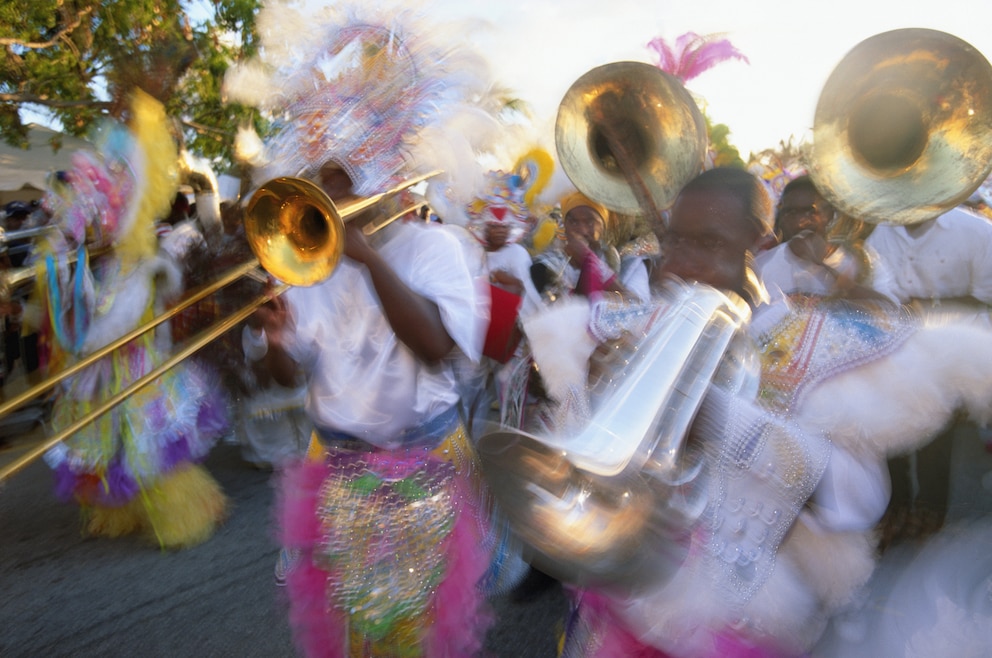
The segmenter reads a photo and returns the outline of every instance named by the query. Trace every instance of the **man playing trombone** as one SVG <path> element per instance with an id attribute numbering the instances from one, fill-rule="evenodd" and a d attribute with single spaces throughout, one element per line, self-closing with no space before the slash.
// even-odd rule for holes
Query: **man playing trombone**
<path id="1" fill-rule="evenodd" d="M 298 646 L 308 655 L 468 656 L 479 650 L 486 620 L 484 594 L 479 585 L 489 563 L 483 535 L 487 523 L 473 453 L 459 413 L 459 395 L 451 353 L 458 349 L 471 359 L 479 360 L 486 318 L 478 317 L 475 284 L 457 238 L 428 224 L 394 222 L 368 236 L 361 225 L 366 211 L 349 211 L 356 196 L 370 198 L 394 187 L 407 171 L 406 148 L 424 126 L 423 117 L 441 118 L 461 91 L 443 75 L 450 55 L 436 50 L 398 18 L 361 20 L 334 10 L 318 20 L 320 38 L 271 80 L 287 103 L 277 109 L 291 118 L 268 148 L 269 161 L 260 176 L 297 171 L 301 179 L 276 179 L 275 187 L 262 185 L 247 208 L 246 230 L 257 213 L 299 207 L 302 212 L 290 218 L 292 238 L 308 242 L 310 229 L 327 241 L 314 249 L 327 252 L 330 274 L 298 277 L 295 286 L 258 311 L 243 336 L 247 356 L 266 365 L 278 383 L 293 385 L 302 378 L 307 387 L 306 411 L 315 428 L 307 458 L 282 470 L 278 492 L 280 535 L 283 548 L 276 577 L 285 579 L 290 601 L 290 619 Z M 287 280 L 311 254 L 299 252 L 266 267 L 276 279 Z M 286 197 L 271 199 L 273 189 L 289 190 Z M 232 94 L 253 92 L 231 83 Z M 338 203 L 348 223 L 338 225 Z"/>

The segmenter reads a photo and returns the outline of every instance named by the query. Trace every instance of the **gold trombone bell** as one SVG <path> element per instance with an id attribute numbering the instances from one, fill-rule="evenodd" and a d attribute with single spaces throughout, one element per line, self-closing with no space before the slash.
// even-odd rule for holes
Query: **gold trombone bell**
<path id="1" fill-rule="evenodd" d="M 246 206 L 244 224 L 247 241 L 262 267 L 277 279 L 292 286 L 311 286 L 330 277 L 344 252 L 345 223 L 358 217 L 363 211 L 381 204 L 389 198 L 439 173 L 434 171 L 406 181 L 394 188 L 372 197 L 347 199 L 338 205 L 316 184 L 306 179 L 291 177 L 279 177 L 266 182 L 252 196 Z M 387 221 L 377 223 L 374 230 L 378 230 L 405 213 L 397 212 Z"/>
<path id="2" fill-rule="evenodd" d="M 280 280 L 295 286 L 309 286 L 327 278 L 335 268 L 343 253 L 344 220 L 334 204 L 316 184 L 301 178 L 280 177 L 266 183 L 249 199 L 244 223 L 247 241 L 264 269 Z"/>

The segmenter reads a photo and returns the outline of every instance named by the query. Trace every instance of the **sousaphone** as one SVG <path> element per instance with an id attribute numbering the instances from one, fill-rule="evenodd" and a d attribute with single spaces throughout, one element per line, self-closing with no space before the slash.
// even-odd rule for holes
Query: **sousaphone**
<path id="1" fill-rule="evenodd" d="M 872 223 L 915 224 L 937 216 L 966 200 L 992 172 L 992 66 L 977 49 L 953 35 L 929 29 L 901 29 L 875 35 L 856 45 L 834 69 L 821 92 L 814 117 L 813 141 L 806 154 L 808 169 L 819 191 L 842 213 Z"/>
<path id="2" fill-rule="evenodd" d="M 657 292 L 658 316 L 642 330 L 606 350 L 619 362 L 591 390 L 591 415 L 582 429 L 538 436 L 507 427 L 483 433 L 477 444 L 481 466 L 496 500 L 532 564 L 565 582 L 629 593 L 671 577 L 686 555 L 685 534 L 706 503 L 699 454 L 687 448 L 687 434 L 710 384 L 750 311 L 744 303 L 706 286 L 670 280 Z M 679 80 L 653 66 L 636 62 L 618 62 L 594 68 L 579 78 L 567 91 L 557 112 L 556 145 L 562 167 L 577 189 L 616 212 L 657 217 L 670 206 L 683 186 L 702 170 L 706 141 L 705 120 Z M 552 323 L 562 321 L 563 343 L 569 328 L 587 332 L 556 315 L 561 305 L 548 311 Z"/>

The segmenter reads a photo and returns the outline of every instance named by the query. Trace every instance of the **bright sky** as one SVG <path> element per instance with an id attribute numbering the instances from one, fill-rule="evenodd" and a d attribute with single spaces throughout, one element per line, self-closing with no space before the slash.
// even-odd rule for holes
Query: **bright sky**
<path id="1" fill-rule="evenodd" d="M 731 59 L 687 83 L 689 90 L 702 99 L 712 120 L 731 127 L 731 140 L 746 158 L 749 152 L 772 148 L 792 135 L 801 140 L 810 130 L 819 92 L 833 68 L 851 48 L 872 35 L 897 28 L 922 27 L 945 31 L 967 41 L 992 61 L 992 2 L 986 0 L 655 0 L 407 0 L 427 10 L 434 20 L 471 20 L 475 42 L 486 52 L 501 82 L 534 107 L 546 124 L 547 135 L 552 135 L 554 116 L 563 94 L 578 77 L 595 66 L 621 60 L 654 62 L 646 44 L 657 35 L 672 41 L 683 32 L 724 34 L 749 60 L 750 64 Z M 329 0 L 303 0 L 304 4 L 319 6 L 330 4 Z"/>
<path id="2" fill-rule="evenodd" d="M 582 74 L 596 66 L 618 60 L 654 61 L 645 44 L 657 35 L 672 41 L 683 32 L 722 33 L 748 58 L 751 64 L 730 60 L 688 82 L 688 89 L 705 100 L 710 118 L 731 128 L 731 140 L 747 159 L 747 153 L 774 147 L 794 134 L 798 140 L 811 128 L 818 95 L 831 71 L 852 47 L 874 34 L 898 28 L 921 27 L 945 31 L 970 43 L 988 58 L 992 57 L 992 4 L 987 0 L 681 0 L 427 0 L 427 7 L 454 18 L 475 17 L 490 22 L 477 38 L 488 54 L 502 82 L 531 104 L 551 123 L 564 91 Z"/>

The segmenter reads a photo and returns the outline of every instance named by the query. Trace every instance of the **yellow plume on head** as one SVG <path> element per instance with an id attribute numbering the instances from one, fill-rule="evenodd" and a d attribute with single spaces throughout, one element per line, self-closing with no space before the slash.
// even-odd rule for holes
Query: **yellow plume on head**
<path id="1" fill-rule="evenodd" d="M 556 237 L 558 232 L 558 224 L 552 217 L 545 217 L 540 223 L 534 231 L 532 235 L 532 244 L 533 246 L 532 255 L 536 255 L 544 251 L 553 241 Z"/>
<path id="2" fill-rule="evenodd" d="M 170 132 L 164 107 L 160 102 L 141 90 L 136 90 L 131 97 L 131 117 L 127 127 L 134 140 L 134 164 L 138 174 L 138 184 L 128 213 L 133 213 L 128 234 L 119 236 L 118 250 L 121 255 L 139 258 L 154 255 L 157 248 L 154 223 L 169 213 L 178 187 L 178 148 Z"/>
<path id="3" fill-rule="evenodd" d="M 512 170 L 525 181 L 526 192 L 524 194 L 524 203 L 529 207 L 533 205 L 536 198 L 546 186 L 552 175 L 554 168 L 554 160 L 547 150 L 540 148 L 534 148 L 519 158 Z"/>

